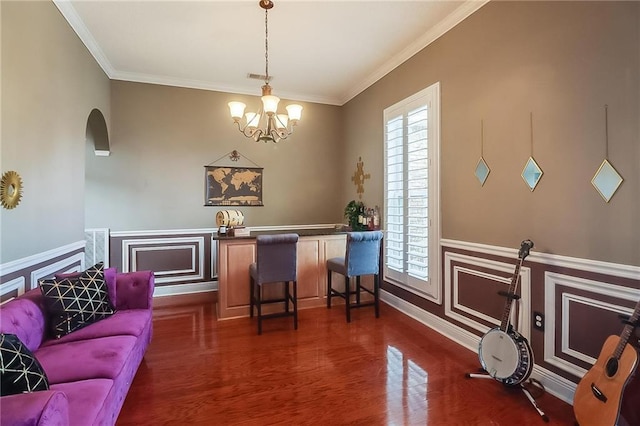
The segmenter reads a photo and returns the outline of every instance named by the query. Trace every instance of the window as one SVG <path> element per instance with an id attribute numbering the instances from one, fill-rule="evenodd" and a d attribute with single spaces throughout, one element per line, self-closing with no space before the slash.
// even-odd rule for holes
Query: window
<path id="1" fill-rule="evenodd" d="M 384 110 L 385 138 L 385 224 L 386 230 L 384 254 L 384 276 L 385 280 L 440 303 L 439 280 L 440 271 L 439 224 L 439 82 Z"/>

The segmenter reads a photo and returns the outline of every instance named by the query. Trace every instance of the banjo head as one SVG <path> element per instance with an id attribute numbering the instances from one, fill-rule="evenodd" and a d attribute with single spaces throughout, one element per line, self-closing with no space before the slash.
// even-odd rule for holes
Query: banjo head
<path id="1" fill-rule="evenodd" d="M 480 341 L 478 354 L 481 365 L 491 376 L 497 379 L 506 379 L 512 376 L 518 369 L 520 362 L 518 346 L 508 334 L 497 328 L 491 330 L 484 335 Z"/>

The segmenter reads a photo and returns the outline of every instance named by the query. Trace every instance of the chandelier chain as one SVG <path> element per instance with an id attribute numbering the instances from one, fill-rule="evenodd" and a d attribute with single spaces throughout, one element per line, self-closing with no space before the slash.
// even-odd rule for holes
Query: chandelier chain
<path id="1" fill-rule="evenodd" d="M 268 9 L 265 9 L 265 84 L 269 84 L 269 79 L 268 60 Z"/>

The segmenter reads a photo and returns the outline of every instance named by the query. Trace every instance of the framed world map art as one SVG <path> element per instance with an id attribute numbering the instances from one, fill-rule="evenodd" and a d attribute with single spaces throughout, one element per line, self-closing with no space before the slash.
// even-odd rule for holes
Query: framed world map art
<path id="1" fill-rule="evenodd" d="M 262 185 L 263 169 L 250 167 L 209 166 L 205 166 L 205 206 L 263 206 L 262 193 Z"/>

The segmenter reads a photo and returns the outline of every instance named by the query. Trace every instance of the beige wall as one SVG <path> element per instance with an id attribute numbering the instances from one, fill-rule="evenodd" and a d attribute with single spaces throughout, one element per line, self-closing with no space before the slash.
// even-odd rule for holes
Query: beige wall
<path id="1" fill-rule="evenodd" d="M 531 238 L 541 252 L 640 266 L 640 105 L 640 2 L 491 2 L 343 107 L 347 145 L 344 152 L 352 170 L 359 155 L 371 173 L 363 200 L 369 204 L 383 204 L 383 138 L 382 113 L 385 108 L 437 81 L 441 82 L 441 210 L 443 238 L 517 248 L 522 239 Z M 609 159 L 626 180 L 608 205 L 589 183 L 605 155 L 604 104 L 609 105 Z M 530 111 L 533 115 L 534 157 L 545 173 L 534 193 L 528 190 L 520 175 L 530 153 Z M 480 155 L 480 122 L 483 118 L 485 127 L 484 156 L 492 171 L 483 188 L 473 174 Z M 347 190 L 344 202 L 356 193 L 349 176 L 343 173 L 342 179 Z"/>
<path id="2" fill-rule="evenodd" d="M 16 170 L 24 177 L 25 195 L 19 209 L 1 210 L 2 232 L 0 261 L 5 262 L 82 239 L 83 225 L 124 230 L 211 227 L 214 223 L 215 207 L 203 207 L 204 166 L 234 149 L 264 168 L 264 207 L 242 208 L 249 225 L 321 223 L 341 221 L 343 205 L 358 195 L 351 179 L 360 155 L 371 178 L 365 182 L 364 202 L 382 205 L 383 171 L 382 109 L 439 80 L 442 86 L 442 237 L 516 248 L 525 236 L 535 240 L 538 251 L 636 265 L 640 265 L 640 237 L 636 223 L 640 213 L 640 106 L 640 4 L 633 2 L 491 2 L 343 107 L 304 104 L 303 121 L 292 138 L 277 145 L 254 143 L 238 134 L 228 117 L 226 102 L 237 97 L 256 104 L 259 98 L 108 80 L 51 2 L 1 2 L 2 34 L 2 171 Z M 589 182 L 604 156 L 604 103 L 609 105 L 610 159 L 626 180 L 610 204 L 604 203 Z M 110 127 L 112 156 L 98 159 L 85 144 L 85 121 L 94 106 L 102 110 Z M 538 188 L 531 194 L 519 176 L 529 153 L 529 112 L 534 114 L 534 153 L 545 174 Z M 472 173 L 479 156 L 480 120 L 485 120 L 485 157 L 493 171 L 484 187 L 480 187 Z M 87 165 L 85 192 L 84 161 Z"/>
<path id="3" fill-rule="evenodd" d="M 228 207 L 244 212 L 246 226 L 328 223 L 341 221 L 340 199 L 335 194 L 341 190 L 340 176 L 336 172 L 341 161 L 342 145 L 340 107 L 305 103 L 302 120 L 291 137 L 277 144 L 257 143 L 240 135 L 229 115 L 227 103 L 232 100 L 242 100 L 250 107 L 259 103 L 259 98 L 208 91 L 147 84 L 112 81 L 112 114 L 111 157 L 96 157 L 87 153 L 87 227 L 108 227 L 114 230 L 156 230 L 206 228 L 215 227 L 215 213 L 224 207 L 204 207 L 204 166 L 213 162 L 217 165 L 263 166 L 263 207 Z M 230 162 L 228 155 L 234 149 L 244 157 L 237 163 Z"/>
<path id="4" fill-rule="evenodd" d="M 22 176 L 25 193 L 19 206 L 11 210 L 0 209 L 0 264 L 75 242 L 84 240 L 84 146 L 87 119 L 92 108 L 100 108 L 108 123 L 110 115 L 110 95 L 109 80 L 51 1 L 4 1 L 0 2 L 1 18 L 1 91 L 2 95 L 0 161 L 2 173 L 13 169 Z"/>

